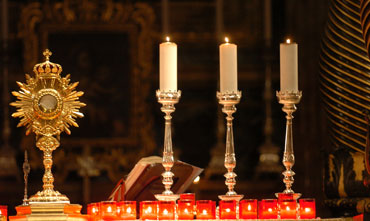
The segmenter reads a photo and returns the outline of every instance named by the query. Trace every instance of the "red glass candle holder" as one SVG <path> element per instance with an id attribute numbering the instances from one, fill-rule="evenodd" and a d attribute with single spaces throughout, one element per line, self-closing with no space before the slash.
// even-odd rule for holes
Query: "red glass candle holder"
<path id="1" fill-rule="evenodd" d="M 125 220 L 135 220 L 137 216 L 136 207 L 136 201 L 122 201 L 117 203 L 117 213 L 119 218 Z"/>
<path id="2" fill-rule="evenodd" d="M 194 204 L 195 204 L 193 200 L 179 200 L 178 203 L 178 207 L 177 212 L 179 221 L 180 220 L 190 220 L 194 219 Z"/>
<path id="3" fill-rule="evenodd" d="M 247 199 L 240 201 L 239 206 L 239 218 L 242 219 L 257 219 L 257 200 L 255 199 Z"/>
<path id="4" fill-rule="evenodd" d="M 277 199 L 264 199 L 260 201 L 258 207 L 258 218 L 261 219 L 277 219 L 278 217 L 277 203 Z"/>
<path id="5" fill-rule="evenodd" d="M 100 203 L 91 203 L 89 204 L 88 205 L 87 210 L 87 214 L 90 215 L 90 216 L 92 219 L 93 220 L 99 217 L 100 215 Z"/>
<path id="6" fill-rule="evenodd" d="M 316 217 L 316 210 L 315 199 L 301 199 L 299 200 L 300 208 L 300 219 L 315 219 Z"/>
<path id="7" fill-rule="evenodd" d="M 157 210 L 158 202 L 156 201 L 144 201 L 140 202 L 140 219 L 145 220 L 156 220 L 157 218 L 158 208 Z"/>
<path id="8" fill-rule="evenodd" d="M 209 200 L 199 200 L 197 201 L 196 202 L 196 218 L 199 219 L 214 219 L 216 218 L 215 213 L 215 201 Z"/>
<path id="9" fill-rule="evenodd" d="M 280 218 L 283 219 L 296 219 L 297 217 L 297 204 L 296 200 L 290 199 L 281 199 L 283 200 L 279 200 L 279 206 Z"/>
<path id="10" fill-rule="evenodd" d="M 180 200 L 190 200 L 195 201 L 195 193 L 182 193 L 184 194 L 180 194 Z"/>
<path id="11" fill-rule="evenodd" d="M 175 205 L 176 205 L 175 201 L 159 201 L 158 204 L 158 219 L 161 220 L 173 220 L 175 217 Z"/>
<path id="12" fill-rule="evenodd" d="M 110 201 L 100 202 L 100 211 L 101 217 L 105 220 L 111 220 L 117 217 L 117 207 L 116 202 Z"/>
<path id="13" fill-rule="evenodd" d="M 5 219 L 3 220 L 7 220 L 8 213 L 7 210 L 7 206 L 5 205 L 0 205 L 0 216 L 4 217 Z"/>
<path id="14" fill-rule="evenodd" d="M 234 200 L 222 200 L 220 201 L 219 202 L 219 215 L 220 219 L 236 219 L 236 201 Z"/>

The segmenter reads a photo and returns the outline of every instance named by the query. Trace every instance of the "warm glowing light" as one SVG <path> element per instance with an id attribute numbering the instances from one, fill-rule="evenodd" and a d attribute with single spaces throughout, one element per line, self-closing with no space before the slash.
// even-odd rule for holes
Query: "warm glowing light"
<path id="1" fill-rule="evenodd" d="M 207 210 L 204 209 L 202 212 L 203 215 L 207 215 Z"/>
<path id="2" fill-rule="evenodd" d="M 94 206 L 92 209 L 92 213 L 95 213 L 96 212 L 96 208 Z M 0 213 L 1 215 L 1 210 Z"/>
<path id="3" fill-rule="evenodd" d="M 128 207 L 126 211 L 127 213 L 131 213 L 132 209 L 131 211 L 131 207 Z"/>
<path id="4" fill-rule="evenodd" d="M 268 212 L 272 212 L 272 208 L 268 208 Z"/>
<path id="5" fill-rule="evenodd" d="M 251 205 L 248 205 L 247 209 L 249 210 L 247 211 L 251 211 L 252 207 L 251 209 Z"/>
<path id="6" fill-rule="evenodd" d="M 117 213 L 120 213 L 120 208 L 118 206 L 117 211 Z"/>
<path id="7" fill-rule="evenodd" d="M 289 44 L 291 43 L 291 41 L 288 37 L 288 39 L 286 39 L 286 43 Z"/>
<path id="8" fill-rule="evenodd" d="M 200 176 L 198 176 L 194 179 L 193 183 L 195 184 L 199 183 L 200 179 Z"/>
<path id="9" fill-rule="evenodd" d="M 166 41 L 169 42 L 170 42 L 170 37 L 168 36 L 166 36 Z"/>
<path id="10" fill-rule="evenodd" d="M 226 212 L 230 212 L 230 208 L 228 208 L 227 207 Z"/>
<path id="11" fill-rule="evenodd" d="M 168 213 L 167 209 L 164 209 L 163 212 L 164 215 L 168 215 Z"/>
<path id="12" fill-rule="evenodd" d="M 290 211 L 290 207 L 288 205 L 286 208 L 287 211 Z"/>
<path id="13" fill-rule="evenodd" d="M 229 38 L 227 37 L 225 37 L 225 42 L 228 43 L 229 43 Z"/>
<path id="14" fill-rule="evenodd" d="M 111 206 L 108 206 L 107 211 L 107 212 L 111 213 L 109 212 L 112 212 L 112 210 Z"/>
<path id="15" fill-rule="evenodd" d="M 152 207 L 149 206 L 145 211 L 145 213 L 151 213 L 152 211 Z"/>
<path id="16" fill-rule="evenodd" d="M 311 209 L 306 207 L 305 210 L 305 212 L 310 212 L 311 210 Z"/>
<path id="17" fill-rule="evenodd" d="M 186 207 L 184 210 L 185 213 L 189 213 L 188 209 Z"/>

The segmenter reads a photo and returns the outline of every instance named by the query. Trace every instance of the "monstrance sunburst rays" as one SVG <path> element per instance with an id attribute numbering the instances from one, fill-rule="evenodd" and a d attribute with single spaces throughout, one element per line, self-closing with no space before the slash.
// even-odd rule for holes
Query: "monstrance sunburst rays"
<path id="1" fill-rule="evenodd" d="M 19 99 L 10 104 L 18 109 L 12 116 L 20 118 L 20 122 L 18 123 L 17 127 L 25 126 L 27 135 L 33 131 L 36 135 L 36 146 L 44 152 L 44 160 L 45 172 L 43 178 L 43 190 L 30 198 L 30 203 L 37 202 L 58 202 L 69 203 L 68 198 L 53 189 L 53 183 L 54 179 L 51 172 L 52 160 L 51 154 L 59 145 L 59 136 L 64 130 L 67 134 L 71 134 L 70 126 L 79 127 L 75 120 L 78 116 L 80 118 L 84 116 L 79 110 L 82 107 L 87 105 L 79 101 L 79 97 L 83 95 L 83 91 L 75 91 L 79 82 L 70 83 L 70 74 L 63 78 L 59 75 L 62 71 L 62 67 L 58 64 L 50 62 L 49 58 L 52 54 L 47 48 L 43 53 L 46 58 L 45 62 L 35 65 L 33 70 L 35 74 L 35 77 L 26 74 L 26 83 L 17 82 L 21 91 L 11 93 Z"/>

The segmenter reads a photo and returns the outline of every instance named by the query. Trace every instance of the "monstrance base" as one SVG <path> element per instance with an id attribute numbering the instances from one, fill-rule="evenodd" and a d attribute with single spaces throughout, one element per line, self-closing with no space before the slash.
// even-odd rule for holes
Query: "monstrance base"
<path id="1" fill-rule="evenodd" d="M 218 196 L 220 200 L 224 200 L 227 201 L 233 200 L 238 202 L 245 196 L 243 195 L 220 195 Z"/>
<path id="2" fill-rule="evenodd" d="M 80 213 L 82 206 L 77 204 L 51 203 L 35 203 L 27 206 L 22 205 L 16 207 L 17 212 L 17 216 L 9 216 L 9 221 L 89 221 L 89 215 L 83 215 Z"/>
<path id="3" fill-rule="evenodd" d="M 279 193 L 275 193 L 275 196 L 279 199 L 292 199 L 296 200 L 300 198 L 302 194 L 300 193 L 286 193 L 283 192 Z"/>
<path id="4" fill-rule="evenodd" d="M 64 195 L 54 190 L 43 190 L 36 193 L 36 194 L 31 197 L 30 196 L 29 202 L 30 204 L 39 203 L 56 203 L 69 204 L 70 202 L 68 198 Z"/>
<path id="5" fill-rule="evenodd" d="M 175 200 L 179 199 L 180 195 L 178 194 L 170 194 L 172 195 L 164 194 L 155 194 L 155 198 L 160 201 L 177 201 Z"/>

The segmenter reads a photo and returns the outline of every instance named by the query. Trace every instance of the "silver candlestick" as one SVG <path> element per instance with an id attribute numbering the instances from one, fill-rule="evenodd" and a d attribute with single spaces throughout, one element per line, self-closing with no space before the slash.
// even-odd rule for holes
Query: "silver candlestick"
<path id="1" fill-rule="evenodd" d="M 24 197 L 22 206 L 23 205 L 27 205 L 29 204 L 28 195 L 28 175 L 30 172 L 30 165 L 28 161 L 28 157 L 27 150 L 25 151 L 23 167 L 24 179 L 25 186 L 24 189 Z"/>
<path id="2" fill-rule="evenodd" d="M 282 174 L 284 175 L 283 181 L 285 184 L 286 188 L 282 193 L 278 193 L 274 194 L 279 198 L 280 195 L 291 195 L 292 199 L 297 199 L 302 195 L 299 193 L 295 193 L 291 188 L 294 181 L 293 177 L 295 174 L 292 170 L 295 160 L 293 148 L 293 132 L 292 127 L 293 113 L 297 109 L 295 105 L 299 103 L 302 95 L 302 91 L 292 92 L 281 91 L 276 93 L 279 103 L 284 105 L 282 109 L 286 114 L 286 126 L 285 147 L 282 162 L 286 169 Z"/>
<path id="3" fill-rule="evenodd" d="M 234 200 L 238 201 L 242 199 L 244 195 L 240 195 L 235 192 L 234 187 L 236 184 L 236 178 L 237 174 L 233 171 L 236 165 L 236 161 L 234 147 L 233 128 L 232 124 L 233 118 L 232 114 L 236 112 L 236 107 L 234 106 L 240 102 L 241 94 L 241 90 L 236 92 L 227 92 L 225 93 L 221 92 L 217 92 L 217 97 L 221 105 L 223 105 L 222 112 L 226 114 L 226 126 L 227 124 L 226 131 L 226 145 L 225 158 L 224 165 L 228 172 L 224 175 L 226 179 L 225 183 L 228 188 L 228 192 L 224 195 L 219 195 L 220 200 Z"/>
<path id="4" fill-rule="evenodd" d="M 172 177 L 175 175 L 170 171 L 174 164 L 174 159 L 172 146 L 171 123 L 172 116 L 171 115 L 175 110 L 174 106 L 179 100 L 181 96 L 181 91 L 163 91 L 157 90 L 156 94 L 158 102 L 162 104 L 161 111 L 165 113 L 164 119 L 165 119 L 164 145 L 162 164 L 165 170 L 162 174 L 163 179 L 162 182 L 166 190 L 160 194 L 155 195 L 156 199 L 162 201 L 175 201 L 179 198 L 179 194 L 174 194 L 171 190 L 171 186 L 173 185 L 173 181 Z"/>

